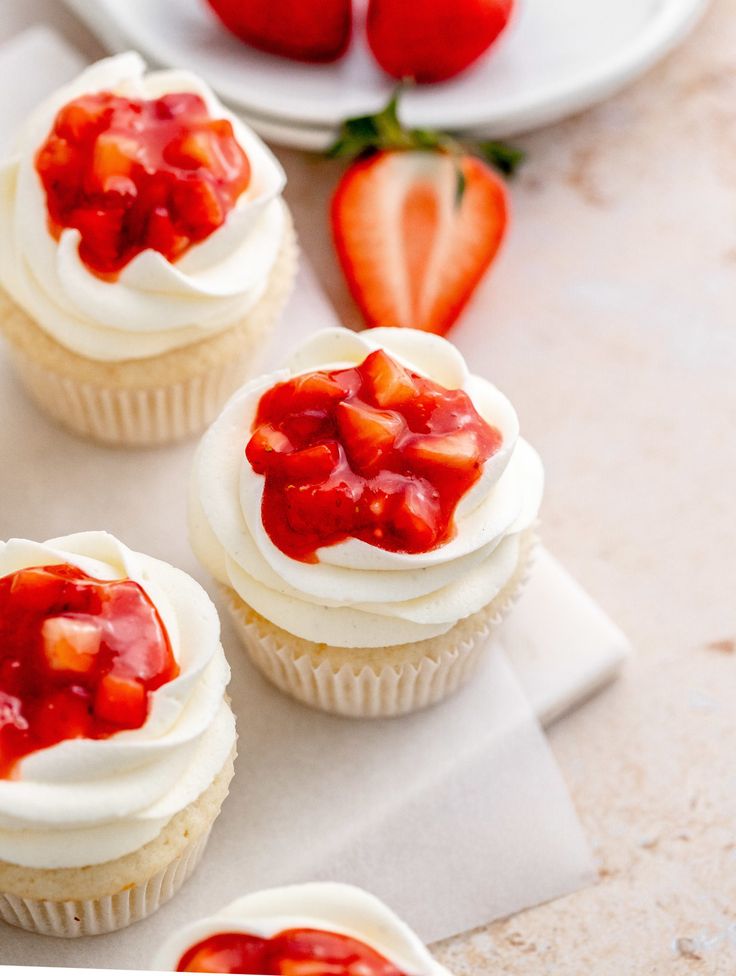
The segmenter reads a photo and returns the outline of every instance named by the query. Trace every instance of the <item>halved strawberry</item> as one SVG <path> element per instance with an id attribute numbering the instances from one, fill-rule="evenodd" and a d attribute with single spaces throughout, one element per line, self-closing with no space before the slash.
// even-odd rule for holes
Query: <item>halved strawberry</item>
<path id="1" fill-rule="evenodd" d="M 102 639 L 102 630 L 100 624 L 94 619 L 87 620 L 71 617 L 60 616 L 47 618 L 44 622 L 41 631 L 43 652 L 46 664 L 52 671 L 68 671 L 84 674 L 93 670 Z"/>
<path id="2" fill-rule="evenodd" d="M 147 712 L 147 691 L 141 683 L 135 679 L 109 673 L 102 678 L 97 688 L 94 703 L 94 711 L 97 717 L 111 723 L 132 728 L 143 726 Z"/>
<path id="3" fill-rule="evenodd" d="M 337 406 L 336 417 L 340 435 L 350 462 L 358 471 L 369 472 L 385 462 L 386 457 L 393 450 L 398 438 L 405 429 L 405 423 L 400 414 L 392 411 L 380 411 L 359 402 L 342 402 Z"/>
<path id="4" fill-rule="evenodd" d="M 369 326 L 407 326 L 444 335 L 452 326 L 493 260 L 506 230 L 508 206 L 504 184 L 483 161 L 468 154 L 457 160 L 442 151 L 382 151 L 355 163 L 344 175 L 333 198 L 331 216 L 335 244 L 349 287 Z M 458 201 L 458 166 L 464 188 Z"/>
<path id="5" fill-rule="evenodd" d="M 261 0 L 208 0 L 211 7 L 229 30 L 247 44 L 267 52 L 298 60 L 313 62 L 327 62 L 335 60 L 344 54 L 349 44 L 352 27 L 352 0 Z"/>
<path id="6" fill-rule="evenodd" d="M 402 0 L 370 0 L 367 17 L 367 40 L 375 58 L 387 73 L 400 80 L 411 78 L 420 83 L 444 81 L 464 71 L 487 51 L 509 22 L 513 0 L 423 0 L 419 3 Z"/>
<path id="7" fill-rule="evenodd" d="M 256 473 L 263 474 L 272 469 L 279 460 L 281 455 L 285 455 L 294 449 L 290 439 L 270 423 L 266 423 L 257 427 L 246 447 L 246 457 Z"/>
<path id="8" fill-rule="evenodd" d="M 417 388 L 409 372 L 381 349 L 370 354 L 365 360 L 361 367 L 365 391 L 377 406 L 384 408 L 396 408 L 404 405 L 417 395 Z"/>
<path id="9" fill-rule="evenodd" d="M 481 465 L 481 456 L 477 436 L 474 431 L 461 430 L 455 433 L 418 435 L 405 445 L 404 452 L 407 459 L 414 469 L 420 472 L 425 472 L 429 475 L 436 474 L 443 475 L 449 472 L 469 472 Z"/>

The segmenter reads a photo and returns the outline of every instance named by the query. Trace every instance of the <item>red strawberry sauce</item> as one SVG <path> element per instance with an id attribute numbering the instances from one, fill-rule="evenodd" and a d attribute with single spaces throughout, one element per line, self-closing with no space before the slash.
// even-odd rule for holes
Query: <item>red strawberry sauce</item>
<path id="1" fill-rule="evenodd" d="M 179 671 L 163 625 L 152 602 L 138 584 L 130 580 L 102 581 L 94 579 L 75 567 L 65 564 L 25 569 L 0 578 L 0 778 L 13 778 L 20 760 L 31 753 L 71 738 L 103 739 L 121 731 L 142 727 L 149 713 L 149 693 L 176 677 Z"/>
<path id="2" fill-rule="evenodd" d="M 266 475 L 261 518 L 269 537 L 282 552 L 303 562 L 317 562 L 316 549 L 332 545 L 352 537 L 389 551 L 412 553 L 430 552 L 453 536 L 453 516 L 458 502 L 479 478 L 484 463 L 501 447 L 502 435 L 481 418 L 464 391 L 447 389 L 402 367 L 380 349 L 355 368 L 304 374 L 274 387 L 262 396 L 246 454 L 255 473 Z"/>
<path id="3" fill-rule="evenodd" d="M 50 231 L 57 240 L 65 227 L 81 231 L 80 257 L 89 269 L 100 276 L 112 279 L 136 255 L 148 247 L 157 250 L 172 262 L 220 227 L 250 181 L 250 167 L 247 157 L 235 139 L 230 121 L 211 118 L 202 97 L 189 93 L 168 94 L 154 100 L 133 100 L 104 92 L 82 96 L 64 106 L 57 114 L 50 134 L 36 155 L 36 168 L 45 189 Z"/>
<path id="4" fill-rule="evenodd" d="M 202 941 L 188 950 L 179 961 L 177 972 L 185 972 L 256 974 L 260 976 L 353 976 L 402 976 L 401 972 L 372 948 L 357 940 L 346 936 L 313 929 L 293 929 L 282 932 L 270 939 L 238 933 L 222 933 Z"/>

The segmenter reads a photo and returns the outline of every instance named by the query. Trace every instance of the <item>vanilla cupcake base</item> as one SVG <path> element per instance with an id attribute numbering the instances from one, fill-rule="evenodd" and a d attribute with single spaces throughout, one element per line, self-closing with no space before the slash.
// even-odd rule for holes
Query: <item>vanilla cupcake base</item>
<path id="1" fill-rule="evenodd" d="M 227 606 L 238 633 L 251 659 L 263 674 L 282 691 L 307 705 L 328 712 L 352 718 L 383 718 L 404 715 L 440 702 L 460 688 L 475 670 L 485 650 L 488 638 L 506 616 L 519 596 L 528 577 L 537 541 L 534 529 L 523 533 L 517 566 L 511 579 L 486 607 L 458 623 L 444 635 L 415 643 L 376 648 L 341 648 L 307 641 L 290 634 L 264 618 L 243 601 L 231 587 L 222 586 Z"/>
<path id="2" fill-rule="evenodd" d="M 0 329 L 5 335 L 16 370 L 34 402 L 53 419 L 79 435 L 114 446 L 155 446 L 196 435 L 212 422 L 229 396 L 259 367 L 260 346 L 285 305 L 296 277 L 298 250 L 292 220 L 285 207 L 287 217 L 283 243 L 263 297 L 239 323 L 196 343 L 149 359 L 102 363 L 75 354 L 56 341 L 0 290 Z"/>
<path id="3" fill-rule="evenodd" d="M 212 826 L 227 795 L 233 774 L 234 752 L 208 789 L 196 800 L 175 816 L 155 839 L 140 849 L 116 860 L 86 867 L 51 870 L 25 868 L 0 861 L 0 918 L 7 923 L 41 935 L 70 938 L 103 934 L 123 928 L 152 914 L 175 894 L 196 869 L 206 846 Z"/>

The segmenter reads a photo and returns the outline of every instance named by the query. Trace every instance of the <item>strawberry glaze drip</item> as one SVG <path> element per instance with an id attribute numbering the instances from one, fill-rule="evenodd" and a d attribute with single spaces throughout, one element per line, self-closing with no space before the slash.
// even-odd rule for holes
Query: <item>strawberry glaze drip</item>
<path id="1" fill-rule="evenodd" d="M 52 130 L 36 156 L 36 169 L 45 189 L 50 231 L 57 241 L 65 227 L 81 231 L 80 258 L 93 273 L 112 280 L 142 250 L 152 247 L 172 262 L 220 227 L 251 179 L 248 159 L 235 139 L 230 121 L 211 118 L 202 97 L 189 93 L 168 94 L 154 100 L 133 100 L 104 92 L 82 96 L 63 107 L 56 116 Z"/>
<path id="2" fill-rule="evenodd" d="M 246 455 L 255 473 L 266 475 L 261 518 L 271 541 L 288 556 L 306 562 L 317 562 L 317 548 L 333 545 L 351 537 L 389 551 L 412 553 L 428 552 L 449 540 L 454 532 L 453 517 L 458 502 L 480 477 L 484 463 L 501 447 L 501 433 L 481 419 L 464 390 L 451 391 L 402 367 L 382 350 L 376 350 L 358 367 L 327 372 L 321 371 L 300 375 L 269 390 L 261 398 Z"/>
<path id="3" fill-rule="evenodd" d="M 401 972 L 372 948 L 357 940 L 346 936 L 313 929 L 293 929 L 282 932 L 270 939 L 239 933 L 222 933 L 199 942 L 183 955 L 177 967 L 178 972 L 258 974 L 262 976 L 404 976 Z"/>
<path id="4" fill-rule="evenodd" d="M 25 569 L 0 578 L 0 778 L 14 778 L 20 760 L 33 752 L 72 738 L 103 739 L 123 730 L 140 728 L 148 717 L 150 693 L 180 673 L 164 627 L 155 608 L 139 584 L 129 580 L 99 581 L 68 564 Z"/>

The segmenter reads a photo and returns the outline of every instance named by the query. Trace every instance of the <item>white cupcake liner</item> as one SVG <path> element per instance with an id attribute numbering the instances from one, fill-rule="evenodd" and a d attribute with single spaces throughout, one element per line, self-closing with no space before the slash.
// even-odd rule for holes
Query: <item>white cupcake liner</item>
<path id="1" fill-rule="evenodd" d="M 184 439 L 198 434 L 216 418 L 223 404 L 242 383 L 249 373 L 252 350 L 246 356 L 225 361 L 204 375 L 199 375 L 177 383 L 138 389 L 114 388 L 85 383 L 49 370 L 36 363 L 20 349 L 10 346 L 10 352 L 17 370 L 29 394 L 42 410 L 65 427 L 82 436 L 114 446 L 153 446 Z"/>
<path id="2" fill-rule="evenodd" d="M 0 893 L 0 919 L 9 924 L 37 934 L 65 938 L 72 938 L 105 934 L 124 928 L 153 914 L 177 892 L 192 874 L 200 862 L 210 834 L 209 830 L 186 847 L 182 853 L 165 868 L 145 882 L 112 895 L 88 900 L 49 901 L 19 897 L 8 893 Z"/>
<path id="3" fill-rule="evenodd" d="M 306 705 L 331 713 L 352 718 L 388 718 L 408 714 L 439 702 L 453 693 L 471 676 L 484 649 L 482 633 L 452 649 L 424 659 L 417 664 L 385 665 L 379 670 L 366 666 L 357 671 L 347 664 L 335 670 L 327 660 L 315 667 L 309 656 L 294 657 L 294 652 L 271 635 L 265 636 L 259 627 L 246 621 L 243 615 L 233 612 L 237 628 L 251 659 L 266 677 L 282 691 Z"/>
<path id="4" fill-rule="evenodd" d="M 397 660 L 391 661 L 391 648 L 376 649 L 376 656 L 385 656 L 385 662 L 356 667 L 346 662 L 337 667 L 329 660 L 329 648 L 324 649 L 324 658 L 316 666 L 309 649 L 311 645 L 281 630 L 259 616 L 228 587 L 224 587 L 227 606 L 239 636 L 254 664 L 280 690 L 308 706 L 349 718 L 384 718 L 401 716 L 436 704 L 454 693 L 471 677 L 487 647 L 488 638 L 508 614 L 519 596 L 529 576 L 536 537 L 532 531 L 515 576 L 501 593 L 485 608 L 456 626 L 446 634 L 422 643 L 422 653 L 407 661 L 403 647 L 398 649 Z"/>

